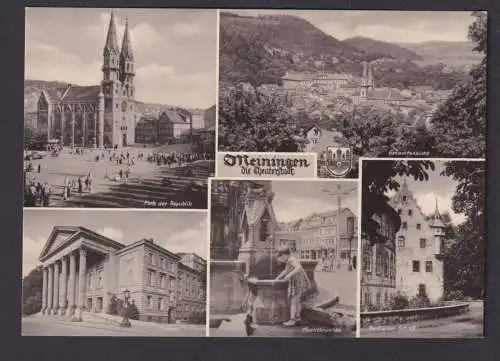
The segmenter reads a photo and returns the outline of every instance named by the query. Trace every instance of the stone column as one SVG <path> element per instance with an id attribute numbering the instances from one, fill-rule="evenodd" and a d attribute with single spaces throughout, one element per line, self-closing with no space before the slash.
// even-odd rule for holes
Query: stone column
<path id="1" fill-rule="evenodd" d="M 61 261 L 61 282 L 59 300 L 59 315 L 63 315 L 66 314 L 67 289 L 67 277 L 68 271 L 67 273 L 68 268 L 67 259 L 66 257 L 63 257 Z"/>
<path id="2" fill-rule="evenodd" d="M 108 272 L 109 268 L 108 263 L 109 263 L 111 258 L 109 254 L 105 256 L 102 272 L 103 291 L 103 299 L 101 313 L 106 313 L 108 309 L 109 302 L 108 297 L 109 287 L 107 278 L 108 276 Z"/>
<path id="3" fill-rule="evenodd" d="M 75 308 L 76 304 L 75 306 L 76 276 L 76 256 L 75 252 L 71 252 L 69 256 L 69 262 L 70 260 L 69 269 L 69 280 L 68 301 L 68 305 L 67 314 L 69 315 L 73 315 Z"/>
<path id="4" fill-rule="evenodd" d="M 87 138 L 86 140 L 87 132 L 87 125 L 86 112 L 84 107 L 83 106 L 82 115 L 82 122 L 83 130 L 82 134 L 83 140 L 83 146 L 86 147 L 87 143 Z"/>
<path id="5" fill-rule="evenodd" d="M 48 270 L 45 266 L 43 269 L 43 277 L 42 296 L 42 314 L 45 314 L 47 310 L 47 301 L 48 279 Z"/>
<path id="6" fill-rule="evenodd" d="M 71 145 L 73 149 L 75 146 L 75 111 L 73 108 L 71 111 L 71 124 L 72 130 L 71 141 Z"/>
<path id="7" fill-rule="evenodd" d="M 54 292 L 53 297 L 53 314 L 57 314 L 57 313 L 59 306 L 59 286 L 60 282 L 59 275 L 59 265 L 57 260 L 54 264 L 54 278 L 53 285 L 54 283 L 53 292 Z"/>
<path id="8" fill-rule="evenodd" d="M 49 265 L 48 267 L 48 271 L 47 298 L 47 314 L 51 314 L 51 313 L 53 309 L 53 265 Z"/>
<path id="9" fill-rule="evenodd" d="M 93 141 L 93 148 L 97 148 L 97 110 L 93 112 L 94 124 Z"/>
<path id="10" fill-rule="evenodd" d="M 87 251 L 81 247 L 79 254 L 80 257 L 79 262 L 79 278 L 78 283 L 79 283 L 78 287 L 79 291 L 78 298 L 77 319 L 81 320 L 83 311 L 85 307 L 85 289 L 86 283 L 85 285 L 86 275 L 86 261 Z"/>

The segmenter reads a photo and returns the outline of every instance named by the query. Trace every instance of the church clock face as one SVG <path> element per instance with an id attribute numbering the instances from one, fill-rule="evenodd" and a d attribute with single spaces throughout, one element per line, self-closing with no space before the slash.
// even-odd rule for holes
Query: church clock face
<path id="1" fill-rule="evenodd" d="M 125 112 L 127 109 L 127 102 L 125 101 L 123 101 L 121 105 L 122 111 L 123 112 Z"/>

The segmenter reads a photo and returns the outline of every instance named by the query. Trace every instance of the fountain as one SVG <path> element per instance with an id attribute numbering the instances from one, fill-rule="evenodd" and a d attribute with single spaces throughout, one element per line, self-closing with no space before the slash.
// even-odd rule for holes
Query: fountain
<path id="1" fill-rule="evenodd" d="M 274 235 L 277 226 L 277 222 L 272 205 L 274 194 L 271 190 L 271 181 L 250 182 L 247 190 L 242 211 L 238 215 L 237 226 L 238 234 L 234 240 L 228 240 L 233 245 L 238 244 L 237 258 L 211 261 L 211 301 L 210 306 L 212 315 L 220 314 L 211 319 L 215 326 L 218 316 L 222 320 L 226 315 L 246 312 L 252 309 L 255 325 L 274 325 L 281 324 L 290 318 L 290 307 L 288 299 L 288 280 L 275 280 L 285 266 L 277 262 L 277 252 Z M 312 260 L 299 260 L 307 274 L 312 286 L 307 295 L 303 316 L 309 325 L 337 326 L 346 322 L 350 324 L 355 323 L 355 318 L 351 317 L 354 311 L 338 308 L 339 298 L 333 293 L 322 298 L 315 280 L 315 269 L 318 261 Z"/>

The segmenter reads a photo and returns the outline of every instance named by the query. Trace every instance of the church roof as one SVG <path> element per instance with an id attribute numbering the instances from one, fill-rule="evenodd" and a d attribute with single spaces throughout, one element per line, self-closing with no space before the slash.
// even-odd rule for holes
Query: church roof
<path id="1" fill-rule="evenodd" d="M 71 86 L 68 90 L 63 96 L 61 100 L 64 102 L 78 102 L 93 101 L 97 101 L 99 94 L 101 90 L 101 86 L 97 85 L 93 86 Z"/>

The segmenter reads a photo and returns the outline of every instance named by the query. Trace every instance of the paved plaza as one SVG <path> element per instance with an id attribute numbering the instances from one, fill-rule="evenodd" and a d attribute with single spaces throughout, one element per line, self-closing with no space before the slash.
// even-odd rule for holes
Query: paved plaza
<path id="1" fill-rule="evenodd" d="M 85 321 L 79 322 L 72 322 L 60 316 L 43 316 L 35 315 L 22 318 L 22 336 L 101 336 L 136 337 L 205 337 L 206 333 L 205 325 L 173 324 L 161 324 L 149 322 L 135 321 L 131 321 L 133 327 L 127 328 L 119 327 L 117 316 L 113 322 L 106 321 L 105 317 L 94 316 L 86 312 L 83 317 Z"/>
<path id="2" fill-rule="evenodd" d="M 151 163 L 144 159 L 138 159 L 137 154 L 143 152 L 145 158 L 155 149 L 129 148 L 124 149 L 116 151 L 117 155 L 129 152 L 131 157 L 135 157 L 135 164 L 128 167 L 124 165 L 117 165 L 117 161 L 110 161 L 108 151 L 88 149 L 83 155 L 74 155 L 67 149 L 63 150 L 58 157 L 48 156 L 44 159 L 27 161 L 32 163 L 34 171 L 26 174 L 28 179 L 35 179 L 43 185 L 46 181 L 51 187 L 50 207 L 79 207 L 112 208 L 130 207 L 139 208 L 187 208 L 202 209 L 207 207 L 207 177 L 214 173 L 214 161 L 200 160 L 175 167 L 161 166 Z M 73 181 L 81 176 L 83 182 L 90 172 L 92 179 L 92 192 L 84 191 L 81 196 L 73 190 L 70 198 L 66 200 L 62 199 L 65 180 Z M 115 179 L 119 171 L 130 169 L 129 179 L 120 181 Z M 104 153 L 105 159 L 95 161 L 96 155 Z M 40 163 L 42 172 L 37 173 L 37 168 Z"/>

